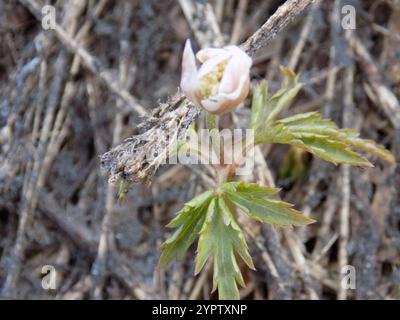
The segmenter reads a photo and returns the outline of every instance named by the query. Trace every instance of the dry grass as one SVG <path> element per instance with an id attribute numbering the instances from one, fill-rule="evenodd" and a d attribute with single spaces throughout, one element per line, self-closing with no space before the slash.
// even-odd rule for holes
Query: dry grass
<path id="1" fill-rule="evenodd" d="M 193 249 L 183 261 L 174 263 L 168 270 L 157 270 L 160 245 L 170 232 L 164 226 L 184 203 L 207 186 L 207 173 L 198 168 L 165 165 L 156 172 L 151 185 L 135 184 L 120 204 L 116 198 L 116 189 L 109 185 L 106 172 L 101 169 L 99 156 L 133 135 L 143 134 L 157 120 L 142 117 L 152 114 L 156 118 L 159 103 L 176 94 L 179 81 L 181 51 L 186 37 L 194 38 L 197 47 L 227 43 L 240 44 L 253 55 L 252 81 L 267 79 L 273 92 L 280 84 L 279 64 L 286 65 L 300 73 L 305 89 L 289 112 L 317 110 L 334 119 L 339 125 L 359 129 L 363 137 L 372 139 L 384 145 L 400 159 L 400 19 L 400 2 L 396 0 L 376 1 L 321 1 L 319 5 L 313 5 L 297 17 L 294 10 L 263 25 L 285 0 L 215 0 L 206 5 L 200 1 L 140 1 L 84 0 L 50 1 L 57 8 L 57 30 L 43 30 L 38 19 L 43 0 L 0 1 L 0 275 L 1 297 L 60 299 L 159 299 L 217 298 L 211 292 L 211 277 L 207 267 L 197 278 L 193 276 Z M 243 268 L 247 287 L 240 292 L 245 299 L 400 299 L 400 168 L 372 158 L 375 168 L 357 169 L 337 167 L 303 155 L 289 165 L 291 176 L 284 173 L 282 166 L 291 154 L 284 146 L 258 149 L 254 180 L 284 187 L 282 197 L 319 222 L 308 227 L 284 230 L 244 222 L 257 273 Z M 357 30 L 347 32 L 340 27 L 340 7 L 349 2 L 355 4 L 357 15 Z M 357 273 L 357 289 L 344 291 L 340 286 L 342 265 L 353 264 Z M 44 290 L 41 285 L 42 265 L 54 265 L 57 271 L 57 290 Z M 227 125 L 238 123 L 248 115 L 249 109 L 247 104 L 222 120 Z M 307 1 L 295 1 L 300 12 Z"/>

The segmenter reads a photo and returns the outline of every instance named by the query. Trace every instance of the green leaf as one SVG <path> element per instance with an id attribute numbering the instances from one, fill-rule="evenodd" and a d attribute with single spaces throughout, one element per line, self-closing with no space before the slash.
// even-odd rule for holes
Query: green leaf
<path id="1" fill-rule="evenodd" d="M 250 118 L 250 129 L 253 129 L 257 127 L 262 124 L 265 120 L 269 110 L 267 105 L 268 99 L 268 86 L 267 81 L 263 80 L 254 88 L 253 92 L 251 109 Z"/>
<path id="2" fill-rule="evenodd" d="M 237 192 L 244 193 L 250 196 L 263 197 L 270 197 L 277 194 L 279 191 L 279 189 L 265 186 L 261 186 L 255 183 L 247 183 L 243 181 L 237 181 L 233 182 L 228 182 L 223 184 L 222 189 L 226 192 Z"/>
<path id="3" fill-rule="evenodd" d="M 341 130 L 341 134 L 343 134 L 342 138 L 341 138 L 344 142 L 348 143 L 353 147 L 357 148 L 363 151 L 371 154 L 382 159 L 387 161 L 392 164 L 396 163 L 394 156 L 383 146 L 376 143 L 375 141 L 367 139 L 362 139 L 345 133 L 345 130 Z"/>
<path id="4" fill-rule="evenodd" d="M 207 191 L 197 196 L 187 203 L 186 203 L 184 207 L 177 215 L 166 227 L 178 227 L 178 228 L 171 237 L 164 242 L 162 246 L 162 251 L 159 262 L 161 266 L 166 266 L 175 258 L 182 259 L 184 255 L 196 238 L 203 226 L 206 216 L 208 207 L 214 194 L 213 191 Z"/>
<path id="5" fill-rule="evenodd" d="M 331 162 L 335 164 L 341 163 L 345 163 L 350 164 L 356 166 L 373 166 L 367 159 L 361 156 L 355 152 L 349 149 L 347 144 L 340 141 L 331 140 L 325 137 L 313 136 L 308 137 L 304 136 L 301 139 L 305 145 L 310 152 L 324 160 Z"/>
<path id="6" fill-rule="evenodd" d="M 196 259 L 195 273 L 200 272 L 207 260 L 211 257 L 213 258 L 213 291 L 218 288 L 219 299 L 239 299 L 239 292 L 237 287 L 237 283 L 244 287 L 244 281 L 239 268 L 235 254 L 239 255 L 250 268 L 254 268 L 252 260 L 248 252 L 248 248 L 241 230 L 237 223 L 233 214 L 222 196 L 214 197 L 208 209 L 206 220 L 200 234 Z"/>
<path id="7" fill-rule="evenodd" d="M 265 128 L 259 129 L 255 136 L 256 143 L 265 142 L 290 144 L 303 149 L 325 160 L 336 164 L 341 163 L 345 163 L 357 166 L 373 166 L 368 160 L 350 148 L 356 148 L 374 155 L 390 162 L 394 163 L 394 158 L 388 150 L 371 140 L 365 140 L 358 137 L 358 133 L 353 130 L 347 129 L 339 129 L 333 121 L 329 119 L 322 119 L 320 114 L 313 112 L 300 114 L 275 121 L 273 124 L 266 124 Z"/>
<path id="8" fill-rule="evenodd" d="M 251 218 L 255 219 L 264 223 L 269 223 L 278 226 L 288 226 L 292 225 L 299 226 L 309 224 L 315 221 L 303 215 L 298 211 L 292 208 L 292 205 L 288 203 L 270 198 L 272 194 L 264 193 L 265 187 L 258 186 L 254 184 L 246 185 L 243 181 L 237 189 L 234 183 L 226 183 L 222 185 L 222 189 L 228 198 L 242 211 Z M 274 189 L 276 194 L 278 190 Z M 252 190 L 252 192 L 248 192 L 248 190 Z"/>
<path id="9" fill-rule="evenodd" d="M 299 83 L 298 84 L 296 80 L 292 87 L 285 88 L 284 92 L 278 92 L 278 94 L 274 95 L 270 101 L 270 103 L 275 106 L 274 107 L 270 114 L 268 116 L 266 121 L 271 122 L 276 119 L 277 116 L 283 111 L 287 108 L 288 108 L 303 86 L 303 84 Z"/>
<path id="10" fill-rule="evenodd" d="M 272 199 L 280 191 L 276 188 L 264 187 L 253 183 L 237 182 L 223 183 L 218 192 L 214 190 L 206 192 L 189 201 L 168 226 L 178 228 L 173 235 L 163 245 L 163 251 L 160 258 L 160 265 L 165 266 L 174 258 L 181 258 L 199 234 L 195 268 L 195 274 L 199 273 L 210 258 L 213 262 L 213 291 L 218 289 L 219 299 L 239 299 L 238 285 L 244 286 L 244 281 L 238 263 L 238 257 L 250 268 L 254 269 L 253 261 L 249 253 L 247 244 L 243 233 L 232 210 L 235 206 L 244 211 L 247 215 L 260 221 L 280 226 L 309 224 L 313 221 L 292 208 L 288 203 Z"/>
<path id="11" fill-rule="evenodd" d="M 279 114 L 289 106 L 303 86 L 298 80 L 298 76 L 291 70 L 285 67 L 281 66 L 281 71 L 286 75 L 281 88 L 272 97 L 268 97 L 268 91 L 267 84 L 264 80 L 254 90 L 250 120 L 250 128 L 255 129 L 255 143 L 262 143 L 260 142 L 289 144 L 307 151 L 325 160 L 335 164 L 342 163 L 346 163 L 358 166 L 373 166 L 368 160 L 350 148 L 355 148 L 381 158 L 391 163 L 396 163 L 392 154 L 382 146 L 371 140 L 362 139 L 358 137 L 358 133 L 353 130 L 347 129 L 339 129 L 333 121 L 329 119 L 322 119 L 320 114 L 316 112 L 311 112 L 303 113 L 282 119 L 276 120 Z"/>
<path id="12" fill-rule="evenodd" d="M 290 105 L 303 86 L 303 84 L 298 82 L 298 76 L 291 70 L 285 67 L 281 66 L 281 70 L 285 76 L 281 89 L 276 92 L 272 97 L 268 97 L 268 86 L 266 81 L 261 81 L 259 85 L 254 90 L 252 101 L 252 105 L 250 117 L 250 129 L 256 129 L 267 122 L 271 122 L 283 111 Z"/>

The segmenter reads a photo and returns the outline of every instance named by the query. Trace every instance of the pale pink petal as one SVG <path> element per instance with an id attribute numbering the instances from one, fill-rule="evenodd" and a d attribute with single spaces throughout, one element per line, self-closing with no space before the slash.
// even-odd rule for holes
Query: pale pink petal
<path id="1" fill-rule="evenodd" d="M 203 63 L 197 71 L 195 56 L 191 47 L 190 40 L 187 40 L 183 54 L 181 87 L 186 96 L 190 100 L 196 105 L 212 113 L 220 115 L 229 111 L 245 100 L 249 92 L 250 80 L 249 72 L 252 62 L 251 58 L 243 51 L 239 47 L 233 46 L 229 46 L 221 49 L 215 48 L 207 48 L 199 51 L 196 56 L 199 61 Z M 223 62 L 227 62 L 222 75 L 221 81 L 218 87 L 218 94 L 212 96 L 205 99 L 202 99 L 199 89 L 200 81 L 203 77 L 210 73 L 217 71 L 219 65 Z"/>
<path id="2" fill-rule="evenodd" d="M 227 99 L 233 101 L 239 99 L 243 92 L 246 88 L 246 83 L 250 82 L 249 81 L 249 77 L 248 73 L 246 74 L 244 74 L 241 76 L 240 77 L 237 85 L 233 91 L 227 93 L 223 92 L 219 92 L 218 95 L 219 96 Z"/>
<path id="3" fill-rule="evenodd" d="M 197 70 L 194 53 L 192 49 L 190 40 L 188 39 L 186 42 L 183 54 L 182 63 L 182 68 L 181 81 L 180 85 L 183 92 L 187 98 L 197 105 L 200 105 L 195 95 L 195 93 L 197 86 Z"/>
<path id="4" fill-rule="evenodd" d="M 245 52 L 243 50 L 236 46 L 228 46 L 223 49 L 229 52 L 237 58 L 240 58 L 241 61 L 250 68 L 252 64 L 252 60 L 250 56 Z"/>
<path id="5" fill-rule="evenodd" d="M 198 73 L 198 77 L 200 78 L 206 75 L 211 72 L 222 62 L 231 58 L 231 54 L 226 51 L 222 50 L 221 49 L 221 53 L 207 60 L 201 65 Z"/>
<path id="6" fill-rule="evenodd" d="M 227 94 L 228 93 L 220 93 L 206 99 L 201 100 L 201 106 L 206 110 L 211 113 L 221 115 L 228 112 L 239 104 L 244 101 L 248 94 L 249 90 L 249 79 L 248 75 L 243 75 L 240 79 L 239 84 L 236 89 L 232 92 Z"/>
<path id="7" fill-rule="evenodd" d="M 208 98 L 200 101 L 203 108 L 207 111 L 212 113 L 216 113 L 220 107 L 221 103 L 225 101 L 227 99 L 224 97 L 218 96 L 214 96 L 216 97 Z"/>
<path id="8" fill-rule="evenodd" d="M 196 57 L 201 63 L 203 63 L 207 60 L 214 57 L 215 56 L 225 52 L 225 50 L 220 48 L 204 48 L 206 49 L 201 49 L 201 50 L 197 52 Z"/>
<path id="9" fill-rule="evenodd" d="M 197 74 L 197 69 L 196 65 L 195 58 L 191 45 L 190 39 L 187 39 L 184 49 L 183 53 L 182 62 L 181 84 L 181 87 L 184 87 L 186 82 L 188 82 L 187 80 L 193 77 Z"/>
<path id="10" fill-rule="evenodd" d="M 223 76 L 220 83 L 219 92 L 224 93 L 230 93 L 237 89 L 240 80 L 243 75 L 247 75 L 249 78 L 249 73 L 252 62 L 251 58 L 243 51 L 237 47 L 233 46 L 228 46 L 230 47 L 226 47 L 226 50 L 232 53 L 232 57 L 225 69 Z"/>
<path id="11" fill-rule="evenodd" d="M 243 72 L 239 71 L 239 69 L 241 70 L 240 65 L 239 67 L 238 62 L 233 59 L 231 59 L 226 66 L 223 74 L 221 80 L 218 91 L 220 93 L 229 93 L 234 91 L 237 87 L 239 82 L 240 77 L 240 73 L 245 73 L 244 69 Z"/>

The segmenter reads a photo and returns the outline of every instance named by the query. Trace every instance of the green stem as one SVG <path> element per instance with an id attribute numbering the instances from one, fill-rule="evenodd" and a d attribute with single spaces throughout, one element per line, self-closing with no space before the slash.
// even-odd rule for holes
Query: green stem
<path id="1" fill-rule="evenodd" d="M 206 123 L 207 129 L 211 130 L 212 129 L 217 129 L 218 131 L 218 126 L 219 118 L 218 116 L 208 112 L 206 114 Z"/>
<path id="2" fill-rule="evenodd" d="M 210 134 L 217 134 L 212 132 L 212 131 L 216 131 L 213 129 L 219 130 L 219 116 L 215 115 L 211 113 L 207 112 L 206 115 L 206 126 L 207 128 L 210 132 Z M 219 136 L 218 134 L 218 139 L 212 139 L 212 148 L 218 155 L 221 162 L 224 156 L 223 150 L 220 150 L 219 140 Z M 227 174 L 226 169 L 224 169 L 222 165 L 217 170 L 217 181 L 218 185 L 219 185 L 227 179 Z"/>

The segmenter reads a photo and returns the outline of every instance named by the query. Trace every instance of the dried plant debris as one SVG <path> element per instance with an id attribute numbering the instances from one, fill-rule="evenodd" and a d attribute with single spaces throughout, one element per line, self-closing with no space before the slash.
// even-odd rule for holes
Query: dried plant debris
<path id="1" fill-rule="evenodd" d="M 149 182 L 159 166 L 167 161 L 168 152 L 176 141 L 184 137 L 189 126 L 196 118 L 201 111 L 187 101 L 184 96 L 178 93 L 166 102 L 161 104 L 139 127 L 141 133 L 127 139 L 122 143 L 101 156 L 101 162 L 102 166 L 110 176 L 109 182 L 113 183 L 118 182 L 124 184 L 128 183 Z"/>

